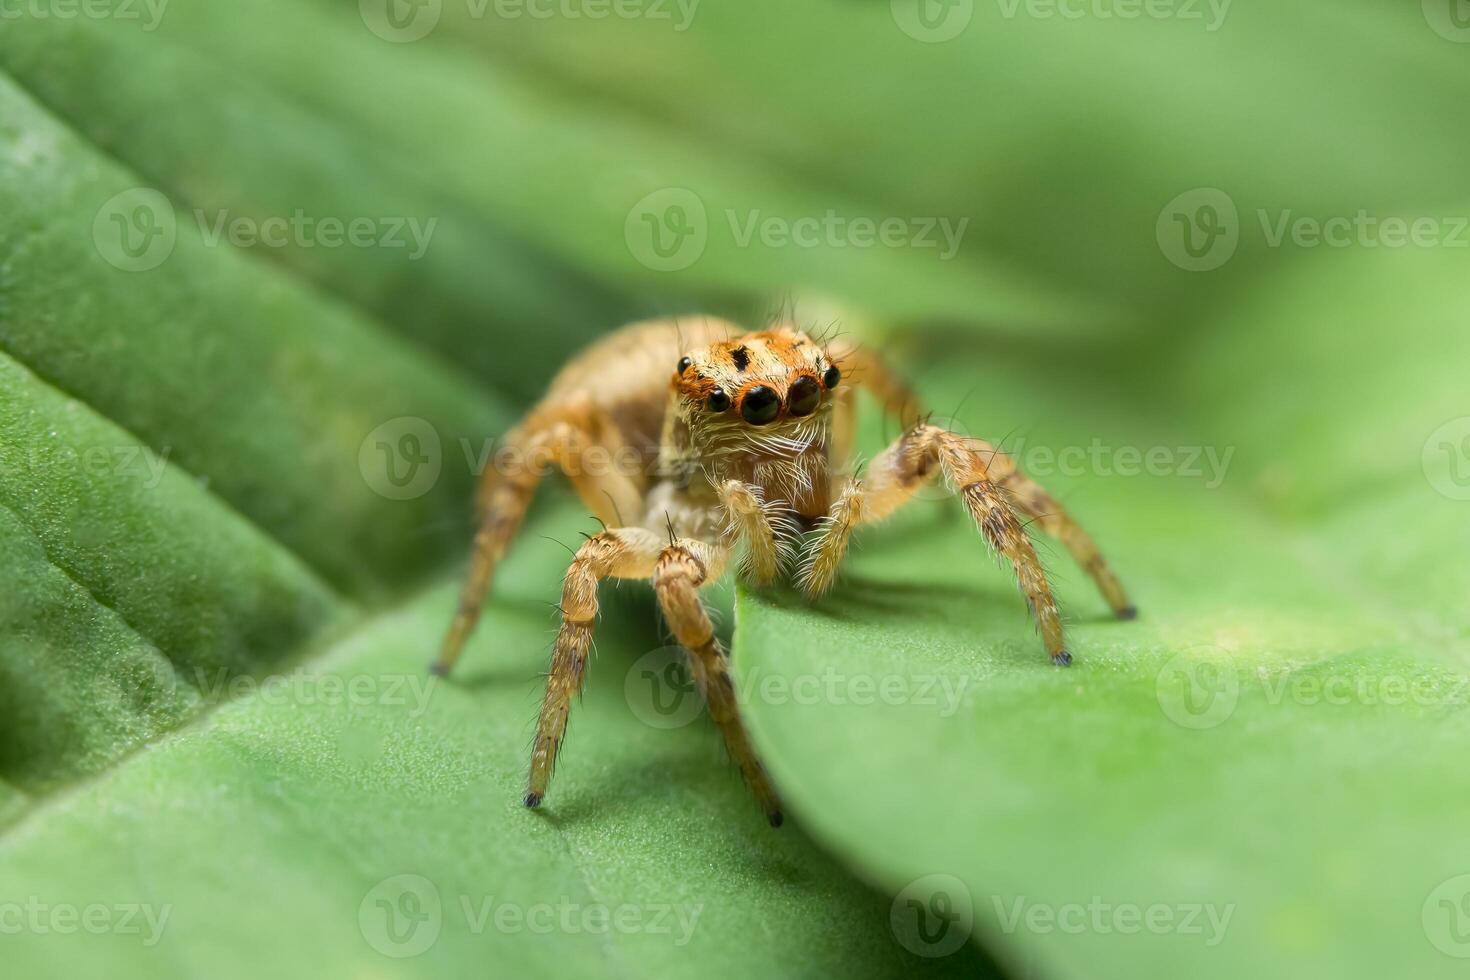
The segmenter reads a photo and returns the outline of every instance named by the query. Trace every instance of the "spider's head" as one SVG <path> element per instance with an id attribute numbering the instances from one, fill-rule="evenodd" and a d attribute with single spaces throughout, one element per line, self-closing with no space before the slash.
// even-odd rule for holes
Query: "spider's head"
<path id="1" fill-rule="evenodd" d="M 828 439 L 832 411 L 843 372 L 824 348 L 807 335 L 790 327 L 777 327 L 689 351 L 675 364 L 672 385 L 676 407 L 668 434 L 670 452 L 686 466 L 698 467 L 715 479 L 734 477 L 761 487 L 769 499 L 775 497 L 820 508 L 827 481 Z"/>
<path id="2" fill-rule="evenodd" d="M 685 408 L 692 428 L 714 431 L 751 430 L 753 435 L 778 435 L 788 438 L 802 430 L 825 424 L 830 411 L 831 393 L 841 381 L 841 371 L 825 350 L 805 334 L 792 329 L 781 328 L 748 334 L 687 353 L 676 365 L 672 384 Z"/>

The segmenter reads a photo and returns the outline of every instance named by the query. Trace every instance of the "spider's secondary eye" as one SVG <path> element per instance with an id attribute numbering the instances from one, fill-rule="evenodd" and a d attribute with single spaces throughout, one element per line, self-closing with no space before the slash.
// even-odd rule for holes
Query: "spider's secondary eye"
<path id="1" fill-rule="evenodd" d="M 677 373 L 682 374 L 690 367 L 692 366 L 692 359 L 687 356 L 683 356 L 678 362 L 676 369 Z"/>
<path id="2" fill-rule="evenodd" d="M 788 391 L 787 402 L 788 409 L 793 416 L 801 417 L 809 415 L 816 410 L 820 403 L 821 397 L 821 390 L 816 380 L 808 376 L 802 376 L 792 383 Z"/>
<path id="3" fill-rule="evenodd" d="M 780 399 L 775 390 L 765 386 L 759 386 L 748 391 L 742 400 L 741 413 L 745 420 L 754 425 L 764 425 L 774 420 L 780 412 Z"/>
<path id="4" fill-rule="evenodd" d="M 722 412 L 730 407 L 731 401 L 729 395 L 720 388 L 714 388 L 709 395 L 707 404 L 710 410 L 716 412 Z"/>
<path id="5" fill-rule="evenodd" d="M 838 386 L 841 378 L 841 373 L 835 365 L 829 367 L 824 374 L 823 381 L 826 387 L 830 390 Z"/>

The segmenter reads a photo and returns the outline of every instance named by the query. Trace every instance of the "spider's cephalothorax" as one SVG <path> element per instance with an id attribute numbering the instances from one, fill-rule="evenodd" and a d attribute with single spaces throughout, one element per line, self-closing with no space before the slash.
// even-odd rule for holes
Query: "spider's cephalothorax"
<path id="1" fill-rule="evenodd" d="M 773 511 L 785 511 L 806 527 L 824 515 L 828 506 L 832 416 L 843 374 L 833 356 L 804 334 L 786 328 L 739 336 L 685 353 L 676 363 L 660 447 L 660 471 L 687 488 L 692 496 L 712 499 L 727 481 L 736 481 L 753 489 Z"/>
<path id="2" fill-rule="evenodd" d="M 579 548 L 563 582 L 559 628 L 533 750 L 526 806 L 539 806 L 549 782 L 573 698 L 582 683 L 598 606 L 597 585 L 604 578 L 650 579 L 669 627 L 689 656 L 691 672 L 733 757 L 773 825 L 781 823 L 779 802 L 741 724 L 727 660 L 697 592 L 723 575 L 732 552 L 739 551 L 745 576 L 760 583 L 779 576 L 805 530 L 817 530 L 800 564 L 799 582 L 810 596 L 831 587 L 855 526 L 889 516 L 931 478 L 944 479 L 961 499 L 992 549 L 1012 566 L 1053 663 L 1070 664 L 1055 600 L 1020 517 L 1057 536 L 1095 581 L 1118 616 L 1131 619 L 1135 610 L 1090 538 L 1045 491 L 989 445 L 923 422 L 912 426 L 867 465 L 863 480 L 849 477 L 854 388 L 865 387 L 892 413 L 914 405 L 906 390 L 877 359 L 850 345 L 822 344 L 788 324 L 751 334 L 713 317 L 635 324 L 613 333 L 572 360 L 555 378 L 546 396 L 506 438 L 511 454 L 498 454 L 482 480 L 473 560 L 457 614 L 432 669 L 445 675 L 456 662 L 490 589 L 493 573 L 525 514 L 543 471 L 536 461 L 549 460 L 568 476 L 584 504 L 608 527 Z"/>

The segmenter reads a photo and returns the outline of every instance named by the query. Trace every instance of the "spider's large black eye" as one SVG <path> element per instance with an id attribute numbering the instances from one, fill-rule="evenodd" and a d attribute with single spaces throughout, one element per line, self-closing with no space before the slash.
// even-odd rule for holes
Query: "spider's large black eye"
<path id="1" fill-rule="evenodd" d="M 679 360 L 675 371 L 679 374 L 683 374 L 688 368 L 692 366 L 692 358 L 685 356 Z"/>
<path id="2" fill-rule="evenodd" d="M 730 408 L 731 400 L 728 394 L 722 389 L 717 387 L 710 392 L 707 403 L 710 410 L 714 412 L 722 412 Z"/>
<path id="3" fill-rule="evenodd" d="M 816 380 L 809 376 L 801 376 L 788 388 L 787 404 L 790 414 L 799 417 L 810 415 L 819 406 L 821 398 L 821 390 Z"/>
<path id="4" fill-rule="evenodd" d="M 780 411 L 780 398 L 776 391 L 766 386 L 759 386 L 748 391 L 742 399 L 741 414 L 746 421 L 754 425 L 763 425 L 775 420 Z"/>
<path id="5" fill-rule="evenodd" d="M 823 381 L 827 389 L 831 390 L 838 386 L 841 378 L 841 371 L 834 365 L 828 368 L 824 374 Z"/>

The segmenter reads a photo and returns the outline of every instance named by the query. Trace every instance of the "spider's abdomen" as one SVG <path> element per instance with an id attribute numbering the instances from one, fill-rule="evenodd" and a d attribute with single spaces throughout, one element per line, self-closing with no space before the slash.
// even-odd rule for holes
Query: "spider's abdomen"
<path id="1" fill-rule="evenodd" d="M 683 352 L 738 335 L 743 329 L 714 317 L 698 316 L 686 318 L 652 320 L 631 324 L 614 331 L 579 353 L 557 373 L 536 411 L 554 410 L 567 405 L 584 404 L 599 425 L 598 440 L 606 448 L 637 451 L 644 459 L 642 486 L 649 486 L 657 460 L 669 401 L 670 377 Z"/>

